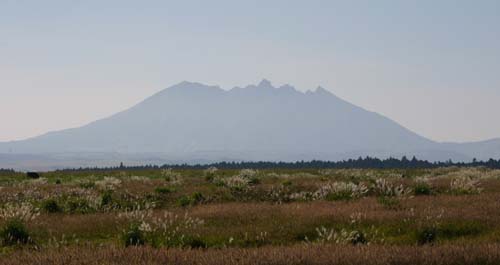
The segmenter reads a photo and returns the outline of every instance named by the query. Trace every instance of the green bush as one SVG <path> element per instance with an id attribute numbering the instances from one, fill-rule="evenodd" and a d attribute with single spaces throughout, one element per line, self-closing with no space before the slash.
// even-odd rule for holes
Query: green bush
<path id="1" fill-rule="evenodd" d="M 333 192 L 329 193 L 325 198 L 326 200 L 331 201 L 347 201 L 353 199 L 351 191 L 345 190 L 346 191 L 341 191 Z"/>
<path id="2" fill-rule="evenodd" d="M 102 195 L 101 198 L 101 206 L 107 206 L 112 204 L 113 200 L 112 193 L 114 193 L 110 190 L 106 190 Z"/>
<path id="3" fill-rule="evenodd" d="M 386 208 L 392 210 L 398 210 L 402 208 L 401 203 L 399 199 L 394 197 L 393 197 L 382 196 L 377 198 L 378 203 L 379 203 Z"/>
<path id="4" fill-rule="evenodd" d="M 430 185 L 424 182 L 419 182 L 414 185 L 413 190 L 414 194 L 418 196 L 419 195 L 431 195 L 432 193 L 432 191 Z"/>
<path id="5" fill-rule="evenodd" d="M 307 229 L 299 232 L 294 235 L 294 239 L 298 241 L 304 242 L 308 242 L 311 239 L 313 239 L 317 237 L 317 233 L 316 230 L 307 228 L 309 229 Z"/>
<path id="6" fill-rule="evenodd" d="M 68 199 L 66 202 L 65 209 L 66 207 L 67 212 L 74 214 L 75 213 L 80 213 L 80 214 L 92 212 L 93 210 L 92 208 L 86 200 L 82 199 Z"/>
<path id="7" fill-rule="evenodd" d="M 155 193 L 160 194 L 164 194 L 162 195 L 170 193 L 173 191 L 168 187 L 159 187 L 155 188 Z"/>
<path id="8" fill-rule="evenodd" d="M 291 180 L 286 180 L 282 182 L 282 185 L 288 187 L 288 186 L 292 186 L 292 184 L 293 184 Z"/>
<path id="9" fill-rule="evenodd" d="M 251 185 L 255 185 L 260 184 L 261 181 L 260 180 L 257 176 L 252 176 L 251 178 L 250 176 L 248 183 Z"/>
<path id="10" fill-rule="evenodd" d="M 189 205 L 194 205 L 202 203 L 206 200 L 202 193 L 198 192 L 194 192 L 189 196 L 182 196 L 177 200 L 177 204 L 182 207 L 191 206 Z"/>
<path id="11" fill-rule="evenodd" d="M 182 207 L 185 207 L 191 205 L 191 199 L 187 196 L 181 196 L 181 197 L 177 199 L 177 204 Z"/>
<path id="12" fill-rule="evenodd" d="M 0 232 L 0 237 L 4 246 L 9 246 L 21 244 L 28 244 L 31 240 L 30 236 L 25 226 L 22 221 L 15 219 L 8 221 Z"/>
<path id="13" fill-rule="evenodd" d="M 201 249 L 207 248 L 207 243 L 202 240 L 203 239 L 197 238 L 187 238 L 183 244 L 183 247 L 188 247 L 194 249 L 198 249 L 203 248 Z"/>
<path id="14" fill-rule="evenodd" d="M 146 243 L 146 239 L 144 234 L 143 233 L 139 228 L 139 224 L 132 224 L 129 228 L 124 234 L 122 238 L 123 242 L 124 243 L 126 247 L 133 246 L 138 246 L 143 245 Z"/>
<path id="15" fill-rule="evenodd" d="M 437 240 L 438 234 L 438 229 L 434 227 L 424 227 L 424 228 L 417 230 L 416 233 L 417 242 L 419 245 L 432 244 Z"/>
<path id="16" fill-rule="evenodd" d="M 362 232 L 358 231 L 355 231 L 352 236 L 351 241 L 350 243 L 354 245 L 363 244 L 369 243 L 368 242 L 365 236 Z"/>
<path id="17" fill-rule="evenodd" d="M 214 174 L 207 174 L 206 173 L 205 178 L 206 181 L 212 183 L 215 178 L 216 175 Z"/>
<path id="18" fill-rule="evenodd" d="M 485 226 L 478 222 L 474 222 L 468 221 L 470 222 L 450 222 L 444 223 L 439 226 L 439 234 L 440 238 L 446 239 L 450 239 L 468 236 L 475 236 L 480 234 L 486 230 Z"/>
<path id="19" fill-rule="evenodd" d="M 224 187 L 225 185 L 225 184 L 222 178 L 218 177 L 220 178 L 214 178 L 212 182 L 215 186 L 220 187 Z"/>
<path id="20" fill-rule="evenodd" d="M 468 221 L 464 222 L 462 221 L 456 222 L 448 222 L 437 224 L 432 225 L 432 224 L 421 227 L 416 230 L 415 234 L 416 240 L 419 245 L 432 244 L 438 240 L 449 240 L 469 236 L 476 236 L 486 231 L 487 228 L 482 224 L 476 221 Z"/>
<path id="21" fill-rule="evenodd" d="M 62 210 L 57 201 L 53 199 L 49 199 L 42 202 L 41 209 L 46 212 L 49 213 L 57 213 L 62 212 Z"/>
<path id="22" fill-rule="evenodd" d="M 95 183 L 93 182 L 83 182 L 85 183 L 81 183 L 80 186 L 81 188 L 88 189 L 93 189 L 95 187 Z"/>
<path id="23" fill-rule="evenodd" d="M 197 204 L 201 203 L 205 201 L 205 198 L 202 193 L 198 192 L 194 192 L 191 196 L 191 203 L 193 204 Z"/>

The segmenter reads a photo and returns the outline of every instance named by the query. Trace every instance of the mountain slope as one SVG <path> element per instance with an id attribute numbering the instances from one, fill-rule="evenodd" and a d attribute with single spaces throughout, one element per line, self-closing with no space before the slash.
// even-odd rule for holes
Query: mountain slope
<path id="1" fill-rule="evenodd" d="M 264 80 L 259 84 L 225 91 L 217 87 L 187 82 L 183 82 L 160 92 L 127 110 L 78 128 L 49 133 L 31 139 L 0 144 L 0 153 L 27 154 L 62 153 L 118 153 L 123 154 L 156 153 L 171 159 L 199 159 L 216 160 L 227 159 L 260 160 L 335 159 L 343 159 L 362 155 L 385 156 L 413 155 L 432 160 L 442 160 L 446 159 L 467 160 L 473 156 L 481 158 L 481 154 L 472 153 L 488 149 L 488 155 L 499 155 L 499 147 L 488 148 L 491 143 L 451 144 L 442 144 L 431 141 L 408 130 L 391 120 L 376 113 L 367 111 L 342 100 L 321 87 L 313 91 L 302 93 L 289 86 L 273 87 L 269 81 Z"/>

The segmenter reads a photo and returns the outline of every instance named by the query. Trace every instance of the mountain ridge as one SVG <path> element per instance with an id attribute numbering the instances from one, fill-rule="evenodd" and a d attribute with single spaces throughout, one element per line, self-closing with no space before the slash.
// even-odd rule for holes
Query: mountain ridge
<path id="1" fill-rule="evenodd" d="M 386 157 L 407 155 L 435 161 L 451 159 L 462 161 L 478 158 L 500 157 L 500 138 L 470 143 L 440 143 L 426 138 L 375 112 L 366 110 L 342 99 L 320 86 L 313 90 L 302 92 L 289 85 L 274 87 L 270 81 L 264 79 L 259 84 L 225 90 L 217 86 L 208 86 L 200 83 L 184 81 L 156 93 L 128 109 L 80 127 L 51 132 L 24 140 L 0 143 L 0 153 L 22 154 L 117 153 L 129 155 L 149 153 L 160 154 L 170 159 L 217 161 L 221 159 L 286 161 L 315 159 L 326 160 L 338 160 L 360 156 Z"/>

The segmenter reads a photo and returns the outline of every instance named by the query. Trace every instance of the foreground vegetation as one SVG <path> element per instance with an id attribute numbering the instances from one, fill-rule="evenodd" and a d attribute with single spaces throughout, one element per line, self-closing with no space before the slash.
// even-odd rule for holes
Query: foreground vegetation
<path id="1" fill-rule="evenodd" d="M 38 179 L 28 179 L 24 174 L 7 171 L 0 174 L 0 264 L 234 264 L 500 264 L 500 170 L 452 167 L 431 169 L 312 169 L 220 170 L 213 168 L 189 170 L 178 169 L 92 170 L 46 172 Z"/>

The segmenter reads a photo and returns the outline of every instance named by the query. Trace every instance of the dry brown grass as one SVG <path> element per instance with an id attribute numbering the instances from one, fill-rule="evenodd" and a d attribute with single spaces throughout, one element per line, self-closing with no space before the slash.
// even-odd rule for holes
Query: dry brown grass
<path id="1" fill-rule="evenodd" d="M 64 211 L 54 212 L 43 210 L 37 219 L 25 223 L 33 240 L 31 244 L 14 247 L 0 244 L 0 264 L 215 264 L 432 264 L 500 264 L 500 182 L 496 171 L 483 171 L 472 169 L 456 170 L 447 169 L 421 172 L 427 176 L 436 176 L 430 180 L 432 192 L 428 195 L 381 197 L 379 193 L 372 192 L 358 199 L 330 201 L 326 200 L 297 200 L 277 201 L 268 196 L 273 187 L 287 187 L 290 192 L 313 192 L 323 185 L 336 181 L 352 181 L 373 182 L 383 174 L 392 182 L 410 189 L 416 180 L 389 172 L 358 170 L 338 170 L 325 175 L 308 173 L 291 175 L 284 173 L 262 178 L 260 182 L 251 187 L 248 194 L 233 193 L 231 189 L 208 181 L 196 172 L 183 177 L 182 185 L 168 183 L 162 178 L 123 177 L 121 183 L 112 190 L 112 202 L 121 207 L 98 208 L 85 212 Z M 144 248 L 125 248 L 123 233 L 131 227 L 131 222 L 118 216 L 137 203 L 155 202 L 152 215 L 158 217 L 167 211 L 183 217 L 186 212 L 190 217 L 203 219 L 205 225 L 179 232 L 200 241 L 206 249 L 189 251 L 190 241 L 175 245 L 167 245 L 163 238 L 154 238 L 152 234 L 146 239 Z M 42 207 L 45 200 L 54 199 L 61 205 L 91 193 L 92 198 L 101 199 L 105 191 L 98 187 L 85 187 L 80 184 L 90 178 L 59 184 L 7 185 L 0 191 L 0 207 L 8 202 L 18 203 L 26 201 L 37 207 Z M 316 229 L 323 228 L 338 231 L 362 231 L 370 244 L 362 246 L 351 246 L 351 242 L 329 242 L 324 245 L 318 245 L 322 240 Z M 451 192 L 450 185 L 451 177 L 471 175 L 476 175 L 484 192 L 470 193 Z M 419 236 L 429 228 L 436 229 L 436 237 L 425 246 L 418 246 Z M 180 206 L 180 197 L 192 198 L 193 194 L 203 194 L 204 200 Z M 0 220 L 0 229 L 7 225 L 6 220 Z M 158 192 L 157 187 L 170 188 L 164 192 Z M 354 223 L 352 215 L 360 217 Z M 259 238 L 264 232 L 267 238 Z M 238 173 L 234 172 L 223 177 Z"/>
<path id="2" fill-rule="evenodd" d="M 273 218 L 273 216 L 283 216 L 290 218 L 303 220 L 314 219 L 327 219 L 341 221 L 346 221 L 353 213 L 362 212 L 366 220 L 375 221 L 399 221 L 406 217 L 411 208 L 415 209 L 415 215 L 422 217 L 426 215 L 437 215 L 443 211 L 443 219 L 479 221 L 495 224 L 500 222 L 500 193 L 485 193 L 480 195 L 462 196 L 447 195 L 433 196 L 420 196 L 408 199 L 401 199 L 401 210 L 388 210 L 378 203 L 376 198 L 370 197 L 348 202 L 326 202 L 322 201 L 302 203 L 291 203 L 279 205 L 268 203 L 231 203 L 202 205 L 190 209 L 192 215 L 205 219 L 246 219 L 254 217 L 260 219 Z"/>
<path id="3" fill-rule="evenodd" d="M 388 209 L 379 203 L 376 198 L 370 197 L 352 201 L 328 202 L 323 201 L 281 204 L 263 203 L 244 203 L 240 202 L 200 205 L 189 208 L 173 208 L 168 210 L 181 215 L 187 212 L 191 216 L 205 220 L 206 225 L 198 232 L 204 236 L 222 238 L 241 237 L 246 233 L 253 235 L 262 232 L 267 232 L 278 241 L 292 244 L 297 243 L 294 237 L 301 233 L 312 231 L 317 227 L 323 225 L 348 224 L 353 213 L 363 213 L 363 223 L 381 226 L 399 225 L 406 218 L 417 218 L 424 219 L 429 216 L 436 216 L 442 214 L 442 221 L 457 222 L 477 222 L 487 227 L 490 232 L 498 231 L 498 233 L 484 234 L 482 242 L 500 242 L 500 193 L 484 193 L 479 195 L 463 196 L 444 195 L 434 196 L 419 196 L 408 199 L 401 199 L 401 209 Z M 45 235 L 58 237 L 75 235 L 80 238 L 100 238 L 115 241 L 126 226 L 125 220 L 117 218 L 117 213 L 107 213 L 83 214 L 42 214 L 35 223 L 27 225 L 31 231 L 38 231 L 39 237 L 44 239 Z M 156 210 L 156 214 L 160 214 L 165 210 Z M 412 216 L 410 209 L 414 209 Z"/>
<path id="4" fill-rule="evenodd" d="M 356 265 L 360 264 L 373 265 L 433 265 L 441 264 L 454 265 L 477 264 L 489 265 L 500 264 L 500 244 L 485 244 L 483 245 L 453 245 L 421 247 L 411 246 L 366 246 L 360 247 L 335 245 L 337 246 L 322 246 L 318 245 L 308 246 L 276 247 L 268 247 L 249 249 L 230 249 L 193 250 L 171 249 L 172 250 L 145 248 L 90 247 L 52 249 L 43 251 L 18 252 L 1 258 L 0 263 L 7 265 L 51 264 L 80 265 L 104 265 L 126 264 L 135 265 L 177 264 L 196 265 L 222 265 L 227 264 L 250 265 L 291 265 L 295 264 L 308 265 L 334 264 L 339 265 Z"/>

